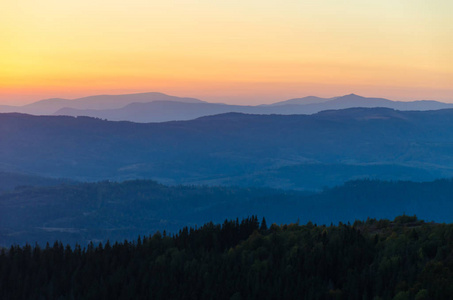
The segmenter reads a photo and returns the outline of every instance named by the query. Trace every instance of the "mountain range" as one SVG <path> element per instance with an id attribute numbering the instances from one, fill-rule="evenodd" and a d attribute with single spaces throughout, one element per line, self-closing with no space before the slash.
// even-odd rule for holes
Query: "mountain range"
<path id="1" fill-rule="evenodd" d="M 59 98 L 46 99 L 22 106 L 16 106 L 0 105 L 0 112 L 16 112 L 37 115 L 51 115 L 64 108 L 80 109 L 84 110 L 91 109 L 95 110 L 114 109 L 118 109 L 123 107 L 132 103 L 147 103 L 157 101 L 167 101 L 183 103 L 203 103 L 205 102 L 194 98 L 188 98 L 171 96 L 161 93 L 152 92 L 148 93 L 127 94 L 119 95 L 98 95 L 85 97 L 71 100 Z"/>
<path id="2" fill-rule="evenodd" d="M 325 111 L 310 115 L 259 115 L 232 113 L 204 117 L 189 121 L 178 121 L 155 123 L 114 122 L 89 117 L 37 116 L 13 113 L 0 115 L 0 171 L 17 172 L 42 176 L 94 181 L 107 179 L 118 180 L 149 178 L 168 184 L 191 184 L 261 186 L 290 189 L 305 189 L 318 190 L 326 186 L 334 186 L 351 179 L 366 178 L 424 181 L 453 176 L 453 109 L 430 111 L 401 111 L 385 108 L 353 108 Z"/>
<path id="3" fill-rule="evenodd" d="M 353 94 L 330 98 L 322 98 L 312 96 L 287 100 L 267 105 L 260 105 L 252 106 L 211 103 L 192 98 L 184 98 L 166 95 L 161 93 L 140 93 L 142 94 L 106 95 L 93 96 L 71 100 L 63 99 L 47 99 L 23 106 L 0 106 L 0 112 L 14 112 L 41 115 L 89 116 L 113 121 L 152 122 L 159 122 L 179 120 L 189 120 L 204 116 L 213 115 L 231 112 L 253 114 L 280 114 L 284 115 L 297 114 L 313 114 L 324 110 L 341 109 L 360 107 L 372 108 L 377 107 L 385 107 L 403 111 L 420 110 L 432 110 L 453 108 L 453 104 L 427 100 L 406 102 L 396 101 L 380 98 L 368 98 Z"/>

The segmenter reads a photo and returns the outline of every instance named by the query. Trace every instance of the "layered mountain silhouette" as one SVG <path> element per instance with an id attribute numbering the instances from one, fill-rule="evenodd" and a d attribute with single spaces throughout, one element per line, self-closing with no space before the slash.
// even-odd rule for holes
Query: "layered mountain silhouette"
<path id="1" fill-rule="evenodd" d="M 143 93 L 142 94 L 108 95 L 93 96 L 71 100 L 63 99 L 49 99 L 18 107 L 10 106 L 0 106 L 0 112 L 16 112 L 37 115 L 51 115 L 88 116 L 115 121 L 150 122 L 159 122 L 179 120 L 189 120 L 204 116 L 233 112 L 252 114 L 280 114 L 284 115 L 297 114 L 313 114 L 324 110 L 341 109 L 356 107 L 385 107 L 404 111 L 419 110 L 433 110 L 453 108 L 453 104 L 434 101 L 416 101 L 408 102 L 396 101 L 380 98 L 367 98 L 353 94 L 331 98 L 321 98 L 313 96 L 288 100 L 268 105 L 247 106 L 212 103 L 192 98 L 184 98 L 166 95 L 161 93 Z"/>
<path id="2" fill-rule="evenodd" d="M 318 189 L 358 178 L 399 179 L 421 181 L 453 176 L 453 109 L 430 111 L 400 111 L 384 108 L 354 108 L 342 110 L 331 110 L 309 115 L 258 115 L 231 113 L 199 118 L 194 120 L 144 124 L 127 122 L 114 122 L 88 117 L 46 116 L 35 116 L 20 114 L 0 114 L 0 170 L 9 171 L 14 170 L 29 174 L 85 180 L 152 178 L 164 183 L 177 184 L 182 183 L 193 184 L 259 186 L 298 189 Z"/>
<path id="3" fill-rule="evenodd" d="M 300 114 L 313 114 L 324 110 L 343 109 L 357 107 L 365 107 L 369 108 L 382 107 L 406 111 L 417 110 L 435 110 L 440 109 L 453 108 L 453 104 L 444 103 L 435 101 L 415 101 L 409 102 L 395 101 L 379 98 L 368 98 L 359 96 L 354 94 L 327 99 L 312 96 L 308 97 L 288 100 L 269 105 L 247 106 L 210 103 L 183 103 L 176 101 L 156 101 L 148 103 L 133 103 L 121 108 L 104 110 L 94 109 L 86 110 L 70 108 L 64 108 L 56 112 L 55 115 L 81 116 L 88 116 L 101 118 L 109 120 L 118 121 L 123 120 L 137 122 L 160 122 L 178 120 L 190 120 L 199 117 L 231 112 L 253 114 L 279 114 L 283 115 Z"/>
<path id="4" fill-rule="evenodd" d="M 72 100 L 57 98 L 43 100 L 22 106 L 0 106 L 0 112 L 15 112 L 39 115 L 51 115 L 63 108 L 82 109 L 94 109 L 98 110 L 109 109 L 114 109 L 121 108 L 132 103 L 147 103 L 157 101 L 170 101 L 184 103 L 203 103 L 205 102 L 194 98 L 188 98 L 171 96 L 161 93 L 152 92 L 148 93 L 127 94 L 121 95 L 99 95 L 80 98 Z"/>

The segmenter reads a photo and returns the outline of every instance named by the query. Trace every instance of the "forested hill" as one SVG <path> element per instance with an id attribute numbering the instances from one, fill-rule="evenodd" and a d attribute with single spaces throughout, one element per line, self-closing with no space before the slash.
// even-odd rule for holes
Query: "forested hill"
<path id="1" fill-rule="evenodd" d="M 61 185 L 53 187 L 22 187 L 10 192 L 0 194 L 0 246 L 8 247 L 14 243 L 25 244 L 38 242 L 42 245 L 57 240 L 72 244 L 78 243 L 86 245 L 89 241 L 104 242 L 108 239 L 112 241 L 134 238 L 138 235 L 148 235 L 160 231 L 174 232 L 187 225 L 192 226 L 199 225 L 209 221 L 221 222 L 226 218 L 244 217 L 256 214 L 279 224 L 297 221 L 306 222 L 311 221 L 322 224 L 352 221 L 356 219 L 377 218 L 392 218 L 403 213 L 416 215 L 426 220 L 440 222 L 453 222 L 453 180 L 442 180 L 421 183 L 411 182 L 393 182 L 362 180 L 349 182 L 344 185 L 314 194 L 302 192 L 255 188 L 175 186 L 166 186 L 152 181 L 137 180 L 120 183 L 107 182 Z"/>
<path id="2" fill-rule="evenodd" d="M 240 221 L 226 221 L 221 225 L 209 223 L 197 229 L 184 227 L 176 236 L 159 233 L 130 242 L 90 245 L 83 249 L 77 246 L 73 249 L 60 243 L 45 248 L 26 246 L 3 249 L 0 254 L 0 298 L 5 299 L 229 299 L 359 299 L 453 299 L 453 225 L 425 223 L 412 216 L 398 216 L 394 221 L 369 219 L 365 222 L 355 221 L 353 225 L 321 226 L 312 223 L 267 226 L 265 219 L 260 223 L 256 216 Z"/>
<path id="3" fill-rule="evenodd" d="M 259 186 L 293 189 L 307 189 L 316 190 L 326 186 L 334 186 L 348 180 L 365 177 L 387 180 L 405 180 L 424 181 L 453 176 L 453 110 L 423 111 L 398 111 L 381 108 L 368 109 L 357 108 L 335 111 L 326 111 L 313 115 L 261 115 L 227 114 L 200 118 L 192 121 L 142 124 L 126 122 L 112 122 L 86 117 L 65 117 L 35 116 L 16 114 L 0 114 L 0 170 L 8 171 L 15 170 L 41 175 L 86 180 L 122 180 L 140 178 L 150 178 L 166 183 Z"/>

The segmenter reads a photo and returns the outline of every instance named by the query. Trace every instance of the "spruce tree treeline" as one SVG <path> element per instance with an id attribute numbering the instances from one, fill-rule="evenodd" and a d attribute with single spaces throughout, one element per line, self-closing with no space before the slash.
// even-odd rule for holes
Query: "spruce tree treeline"
<path id="1" fill-rule="evenodd" d="M 310 222 L 305 225 L 296 224 L 267 226 L 265 219 L 260 223 L 256 215 L 242 220 L 227 220 L 221 225 L 210 222 L 198 228 L 183 227 L 178 234 L 168 236 L 165 232 L 120 243 L 95 245 L 91 243 L 82 249 L 78 244 L 73 249 L 59 242 L 43 247 L 27 245 L 23 247 L 16 246 L 0 251 L 0 299 L 418 299 L 453 299 L 453 225 L 426 223 L 410 216 L 401 216 L 392 221 L 369 219 L 365 222 L 357 221 L 352 225 L 318 226 Z"/>

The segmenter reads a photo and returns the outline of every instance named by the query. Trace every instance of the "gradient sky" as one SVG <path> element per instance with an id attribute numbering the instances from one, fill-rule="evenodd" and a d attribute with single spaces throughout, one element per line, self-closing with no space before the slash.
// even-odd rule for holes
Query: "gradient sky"
<path id="1" fill-rule="evenodd" d="M 453 0 L 384 0 L 374 1 L 354 0 L 280 1 L 230 0 L 226 1 L 206 0 L 193 1 L 113 0 L 22 0 L 2 1 L 0 12 L 0 104 L 21 104 L 52 97 L 74 98 L 89 95 L 155 91 L 180 96 L 197 97 L 207 101 L 247 104 L 266 103 L 309 95 L 336 96 L 353 92 L 365 96 L 379 96 L 398 100 L 431 99 L 453 102 Z"/>

